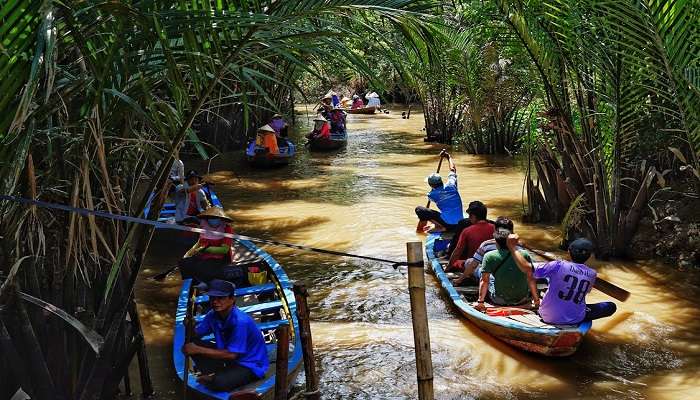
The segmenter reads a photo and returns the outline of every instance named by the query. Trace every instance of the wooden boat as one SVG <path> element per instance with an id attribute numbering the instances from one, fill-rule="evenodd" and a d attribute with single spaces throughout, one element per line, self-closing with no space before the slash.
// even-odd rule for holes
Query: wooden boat
<path id="1" fill-rule="evenodd" d="M 449 279 L 457 275 L 444 272 L 443 265 L 447 263 L 436 256 L 436 252 L 445 248 L 448 242 L 439 234 L 430 234 L 427 239 L 425 245 L 427 259 L 444 292 L 448 295 L 453 304 L 463 316 L 489 334 L 519 349 L 548 356 L 567 356 L 573 354 L 592 325 L 591 321 L 585 321 L 575 325 L 551 325 L 542 321 L 537 313 L 525 307 L 502 307 L 487 303 L 487 312 L 483 313 L 477 310 L 470 303 L 477 300 L 479 286 L 454 287 Z M 546 288 L 546 284 L 538 284 L 538 288 L 542 289 Z"/>
<path id="2" fill-rule="evenodd" d="M 343 148 L 347 145 L 347 131 L 342 131 L 344 132 L 331 133 L 329 138 L 318 138 L 309 140 L 309 146 L 311 150 L 318 150 L 322 151 L 327 150 L 335 150 Z"/>
<path id="3" fill-rule="evenodd" d="M 354 109 L 350 108 L 348 109 L 344 109 L 344 111 L 350 114 L 374 114 L 378 108 L 379 107 L 373 106 L 368 106 L 370 107 L 366 107 Z"/>
<path id="4" fill-rule="evenodd" d="M 230 392 L 214 392 L 198 382 L 192 373 L 188 373 L 187 384 L 189 390 L 206 399 L 273 399 L 275 383 L 276 339 L 274 333 L 275 329 L 284 323 L 290 326 L 290 340 L 288 366 L 288 382 L 293 383 L 303 365 L 302 351 L 293 286 L 282 267 L 271 256 L 248 241 L 236 241 L 233 247 L 232 265 L 224 269 L 239 268 L 254 264 L 267 272 L 267 282 L 251 286 L 242 284 L 238 278 L 236 293 L 236 305 L 254 319 L 265 338 L 270 365 L 267 372 L 263 378 Z M 191 298 L 196 321 L 200 321 L 209 308 L 207 295 L 199 295 L 191 279 L 185 279 L 182 284 L 175 319 L 173 347 L 173 360 L 176 372 L 181 380 L 184 378 L 185 358 L 181 351 L 185 338 L 185 326 L 184 321 Z M 197 239 L 198 234 L 194 233 L 168 230 L 162 230 L 162 233 L 175 233 L 180 235 L 169 242 L 184 253 Z M 159 214 L 159 221 L 164 222 L 174 217 L 175 205 L 168 202 Z M 212 205 L 223 206 L 211 187 L 206 187 L 206 192 Z M 213 336 L 203 338 L 213 341 Z"/>
<path id="5" fill-rule="evenodd" d="M 250 140 L 245 152 L 247 160 L 253 165 L 259 167 L 268 167 L 285 165 L 289 164 L 290 160 L 295 156 L 296 151 L 296 147 L 288 138 L 278 138 L 279 154 L 272 154 L 266 147 L 257 146 L 254 139 Z"/>
<path id="6" fill-rule="evenodd" d="M 180 245 L 188 247 L 192 246 L 197 240 L 199 234 L 192 232 L 156 228 L 159 240 L 178 243 Z M 172 202 L 165 202 L 159 214 L 158 222 L 169 223 L 175 223 L 176 204 Z M 214 206 L 223 207 L 218 197 L 213 189 L 208 185 L 203 185 L 203 189 L 210 204 Z M 151 194 L 143 215 L 147 216 L 154 198 L 155 194 Z M 192 226 L 198 227 L 197 223 Z"/>

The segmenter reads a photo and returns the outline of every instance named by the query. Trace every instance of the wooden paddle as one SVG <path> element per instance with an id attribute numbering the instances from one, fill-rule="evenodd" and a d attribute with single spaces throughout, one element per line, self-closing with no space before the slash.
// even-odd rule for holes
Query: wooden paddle
<path id="1" fill-rule="evenodd" d="M 186 344 L 191 341 L 194 333 L 194 315 L 193 317 L 196 291 L 191 282 L 189 290 L 189 297 L 184 321 L 185 335 L 184 343 Z M 191 357 L 185 354 L 185 359 L 183 375 L 183 400 L 187 398 L 189 371 L 191 367 Z"/>
<path id="2" fill-rule="evenodd" d="M 629 298 L 630 292 L 607 281 L 597 276 L 593 287 L 606 294 L 616 299 L 624 302 Z M 521 244 L 522 247 L 548 260 L 553 261 L 559 259 L 553 254 L 545 251 L 534 249 L 528 246 Z"/>
<path id="3" fill-rule="evenodd" d="M 426 226 L 428 221 L 426 221 L 420 220 L 417 225 L 416 231 L 418 232 L 422 232 L 425 227 Z M 437 167 L 436 173 L 439 173 L 441 168 L 442 163 L 446 149 L 442 149 L 440 154 L 440 158 L 439 163 Z M 430 208 L 431 200 L 430 202 L 430 198 L 427 203 L 426 208 Z"/>

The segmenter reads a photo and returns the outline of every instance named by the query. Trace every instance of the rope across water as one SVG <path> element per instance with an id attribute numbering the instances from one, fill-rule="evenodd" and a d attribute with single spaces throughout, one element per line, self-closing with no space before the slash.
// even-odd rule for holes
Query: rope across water
<path id="1" fill-rule="evenodd" d="M 246 240 L 251 242 L 272 245 L 331 255 L 346 257 L 391 264 L 395 270 L 400 266 L 405 266 L 409 263 L 404 262 L 331 250 L 261 238 L 254 237 L 243 235 L 209 231 L 204 229 L 175 224 L 170 224 L 141 218 L 70 206 L 64 204 L 52 203 L 36 200 L 7 195 L 0 195 L 0 200 L 10 201 L 17 203 L 45 208 L 65 211 L 87 216 L 92 215 L 103 218 L 153 226 L 158 228 L 185 231 L 198 233 L 209 232 L 222 236 L 237 240 Z"/>

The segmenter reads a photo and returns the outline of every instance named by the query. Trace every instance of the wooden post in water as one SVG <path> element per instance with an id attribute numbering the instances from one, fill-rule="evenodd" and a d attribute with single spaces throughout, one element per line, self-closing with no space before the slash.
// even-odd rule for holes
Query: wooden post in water
<path id="1" fill-rule="evenodd" d="M 432 364 L 425 292 L 424 266 L 421 242 L 408 242 L 407 246 L 408 278 L 414 339 L 419 400 L 434 400 L 433 377 Z"/>
<path id="2" fill-rule="evenodd" d="M 305 398 L 315 400 L 320 399 L 319 386 L 317 373 L 315 367 L 315 363 L 309 317 L 309 312 L 307 302 L 308 293 L 306 289 L 305 285 L 295 283 L 293 288 L 295 295 L 299 325 L 299 334 L 301 339 L 306 381 L 306 389 Z"/>
<path id="3" fill-rule="evenodd" d="M 286 323 L 279 326 L 276 330 L 275 334 L 277 341 L 276 368 L 275 381 L 275 385 L 274 400 L 286 400 L 288 392 L 288 370 L 289 348 L 289 324 Z"/>

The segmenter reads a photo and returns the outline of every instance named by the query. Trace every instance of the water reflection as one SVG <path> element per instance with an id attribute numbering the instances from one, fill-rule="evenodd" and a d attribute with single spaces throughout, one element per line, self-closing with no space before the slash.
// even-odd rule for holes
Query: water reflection
<path id="1" fill-rule="evenodd" d="M 690 398 L 699 383 L 700 350 L 698 313 L 695 302 L 700 292 L 693 284 L 699 276 L 676 272 L 663 265 L 595 262 L 601 276 L 625 287 L 634 294 L 627 303 L 619 304 L 618 315 L 596 323 L 576 355 L 560 361 L 521 353 L 485 334 L 457 316 L 432 277 L 427 276 L 427 292 L 437 399 L 564 398 Z M 414 206 L 425 203 L 425 176 L 436 169 L 439 146 L 422 142 L 423 116 L 413 111 L 411 120 L 402 120 L 398 109 L 390 115 L 349 116 L 349 143 L 344 151 L 312 154 L 300 145 L 299 157 L 286 169 L 252 170 L 238 153 L 216 158 L 209 178 L 216 183 L 216 189 L 240 233 L 398 260 L 405 258 L 405 242 L 423 239 L 415 234 Z M 312 327 L 325 399 L 415 399 L 415 369 L 406 276 L 387 265 L 319 255 L 281 248 L 268 248 L 295 280 L 305 281 L 311 292 Z M 516 219 L 516 230 L 535 247 L 553 249 L 559 237 L 554 226 L 521 224 L 517 219 L 522 212 L 522 172 L 510 158 L 456 155 L 463 201 L 480 200 L 487 204 L 490 216 L 506 215 Z M 137 290 L 156 382 L 162 398 L 179 398 L 178 387 L 170 360 L 171 327 L 179 281 L 175 276 L 162 283 L 140 280 Z M 146 263 L 151 274 L 175 263 L 179 255 L 156 240 Z M 294 134 L 298 143 L 311 123 L 302 115 Z M 603 294 L 593 291 L 590 301 L 604 300 Z M 206 171 L 206 165 L 191 164 Z"/>

